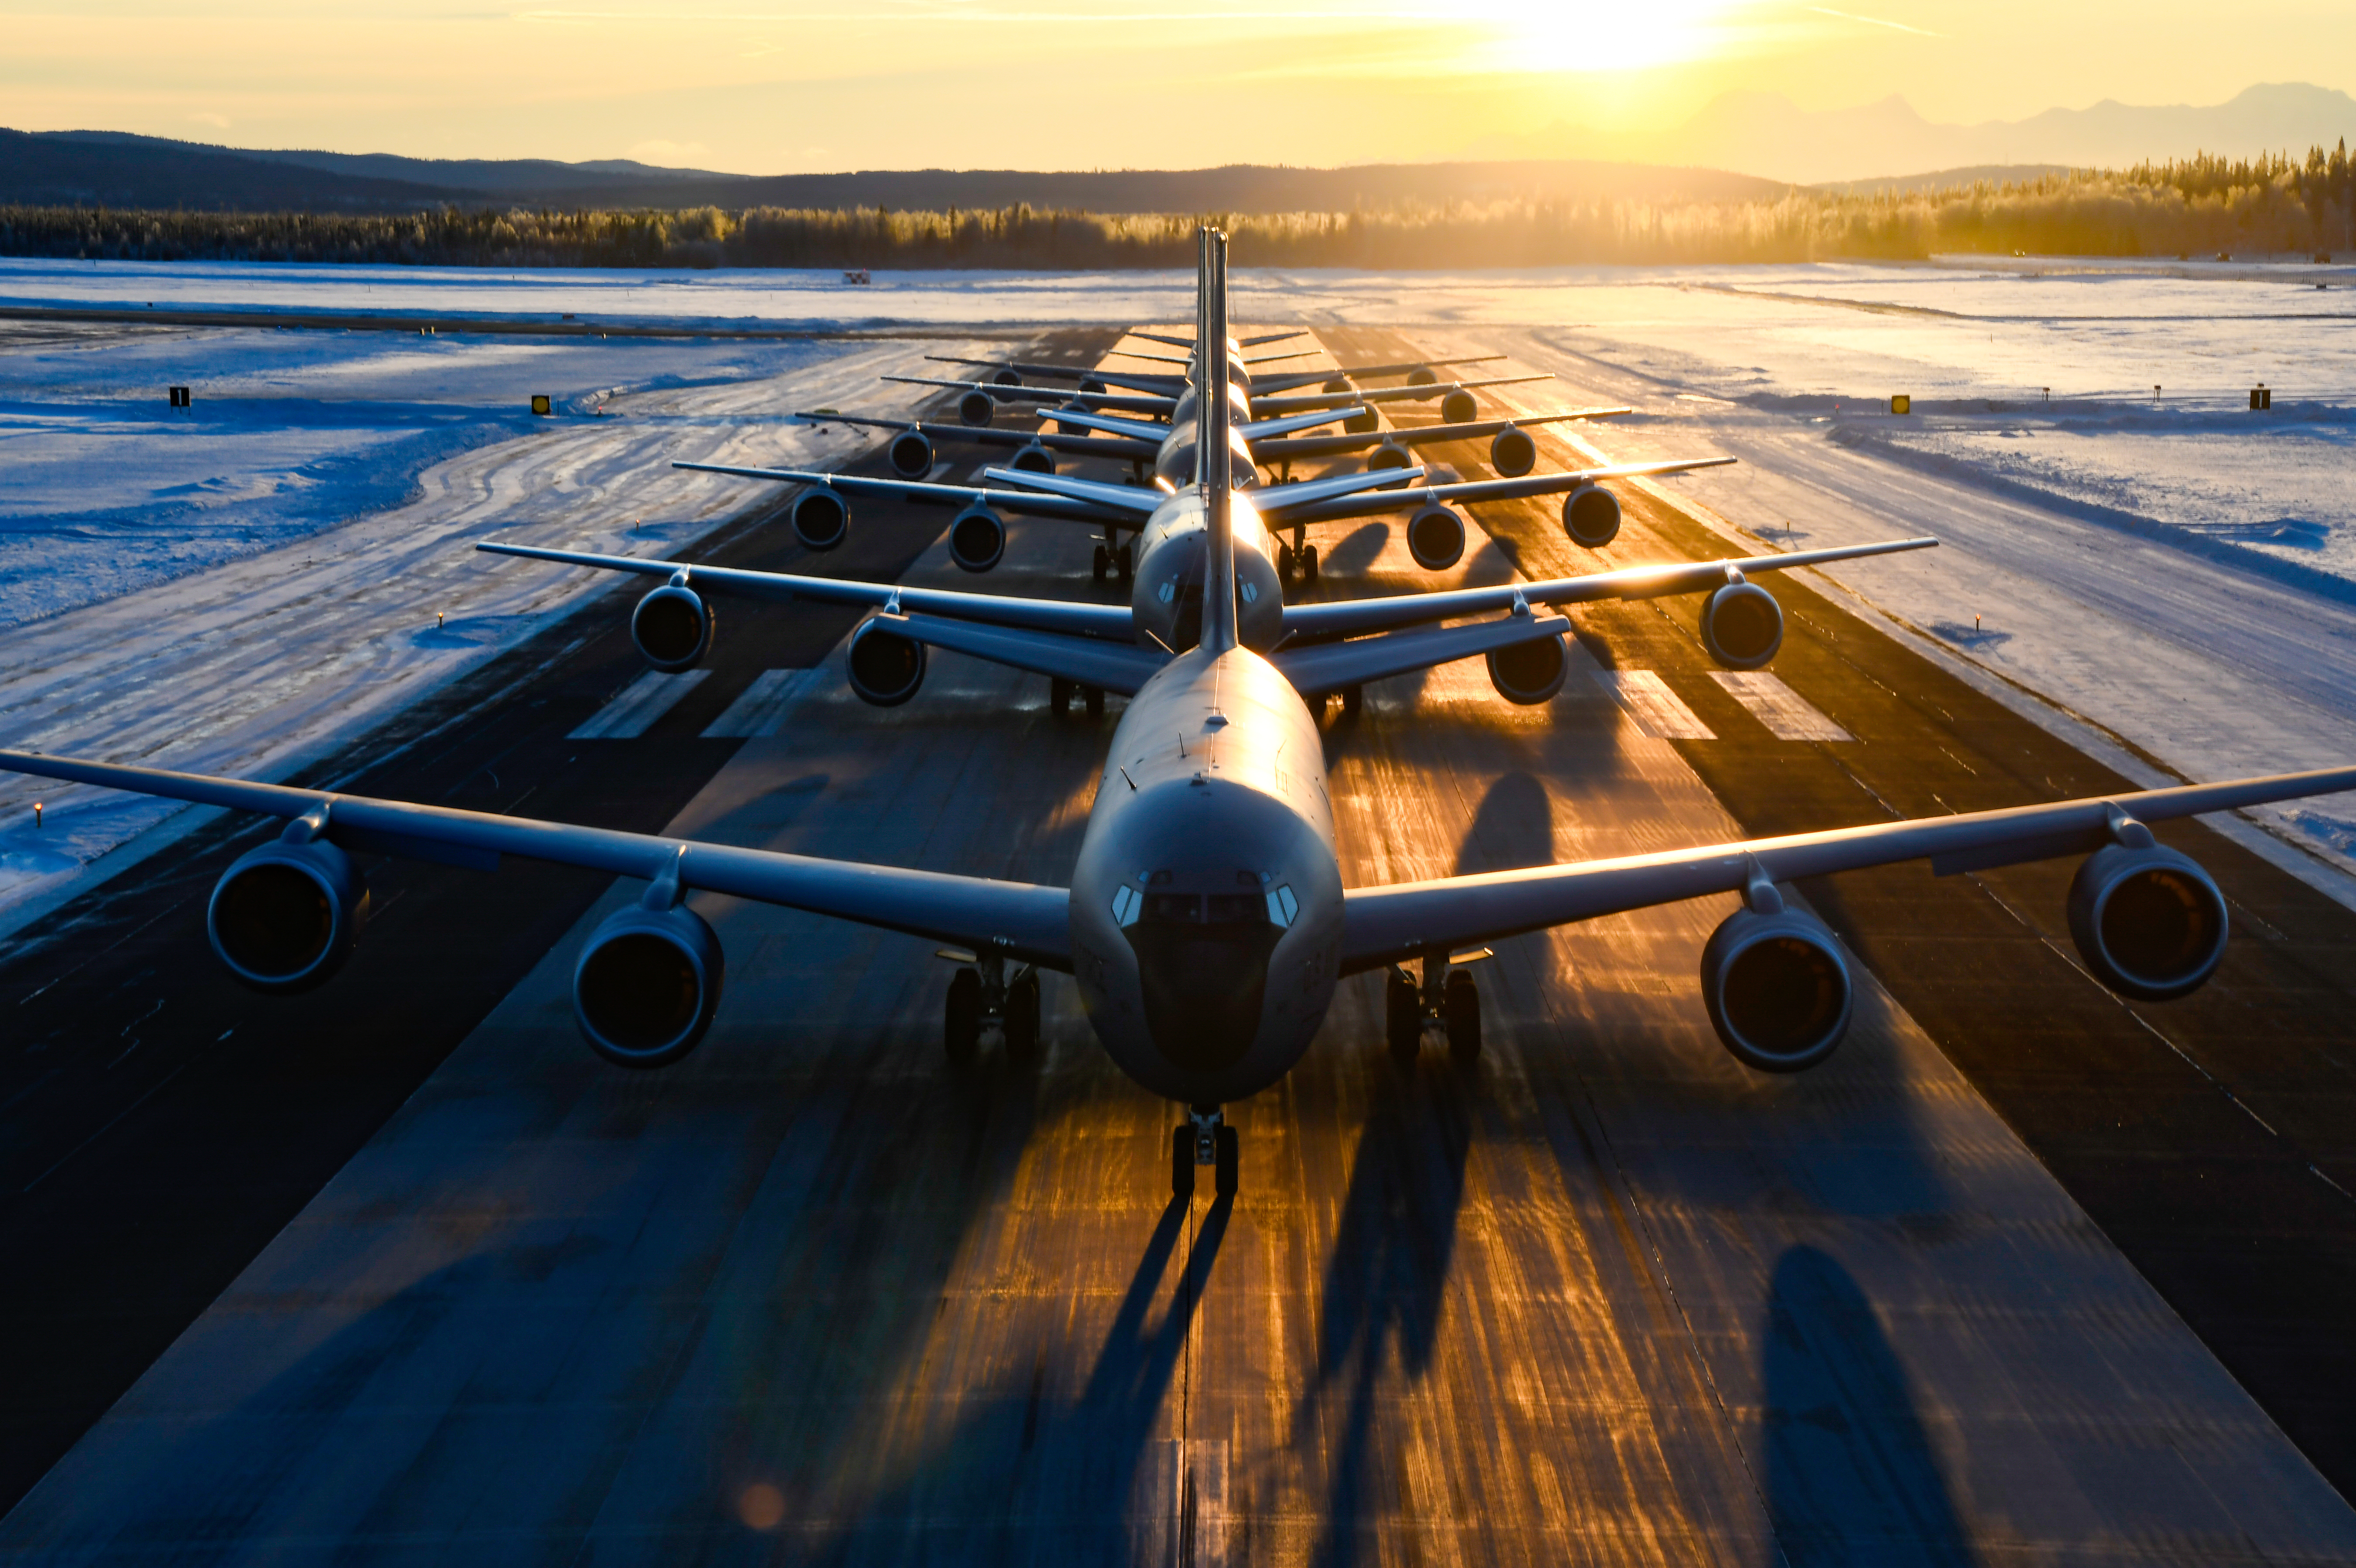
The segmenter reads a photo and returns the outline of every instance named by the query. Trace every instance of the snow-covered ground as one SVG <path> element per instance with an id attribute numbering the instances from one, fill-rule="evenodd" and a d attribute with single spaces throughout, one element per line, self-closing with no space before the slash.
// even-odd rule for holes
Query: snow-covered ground
<path id="1" fill-rule="evenodd" d="M 250 777 L 278 777 L 524 637 L 604 580 L 480 556 L 469 546 L 492 536 L 566 548 L 659 554 L 680 547 L 757 498 L 759 486 L 670 469 L 671 460 L 831 465 L 863 448 L 844 432 L 782 424 L 779 415 L 804 404 L 904 407 L 912 389 L 880 385 L 879 375 L 913 372 L 943 344 L 709 346 L 711 378 L 684 345 L 604 343 L 526 367 L 527 385 L 578 399 L 585 386 L 646 385 L 606 400 L 607 413 L 503 423 L 471 400 L 499 400 L 513 339 L 435 346 L 396 407 L 433 406 L 423 381 L 436 374 L 462 418 L 490 421 L 467 450 L 433 461 L 366 423 L 372 402 L 350 399 L 346 466 L 299 487 L 187 510 L 122 508 L 110 546 L 34 503 L 71 501 L 70 470 L 87 463 L 91 485 L 110 501 L 194 475 L 233 489 L 250 459 L 277 452 L 266 417 L 192 426 L 148 443 L 91 418 L 52 432 L 57 444 L 97 443 L 86 457 L 39 455 L 0 467 L 0 515 L 50 517 L 57 558 L 85 602 L 0 635 L 0 741 L 8 745 Z M 54 891 L 59 879 L 173 815 L 171 805 L 0 773 L 0 910 Z M 258 333 L 207 335 L 211 362 L 258 385 L 286 370 L 289 337 L 311 336 L 291 357 L 325 383 L 395 365 L 413 338 Z M 21 432 L 10 438 L 20 449 L 46 443 Z M 32 827 L 34 801 L 45 803 L 46 827 Z"/>
<path id="2" fill-rule="evenodd" d="M 1613 457 L 1729 450 L 1746 463 L 1680 482 L 1678 490 L 1778 544 L 1938 532 L 1947 548 L 1843 571 L 1842 580 L 1987 677 L 2035 691 L 2190 777 L 2356 758 L 2356 269 L 1947 260 L 1933 264 L 1399 273 L 1248 271 L 1237 275 L 1239 318 L 1408 328 L 1435 352 L 1493 349 L 1642 411 L 1587 438 Z M 562 575 L 484 568 L 462 545 L 487 532 L 609 546 L 640 516 L 678 543 L 743 499 L 663 466 L 673 456 L 839 459 L 848 442 L 777 423 L 793 402 L 885 409 L 897 400 L 871 378 L 948 347 L 328 333 L 0 326 L 0 734 L 6 742 L 269 776 L 518 637 L 588 585 Z M 826 272 L 505 271 L 0 261 L 0 304 L 349 314 L 841 329 L 900 324 L 961 329 L 1182 319 L 1190 306 L 1188 274 L 881 273 L 863 290 Z M 159 808 L 44 792 L 64 808 L 37 839 L 23 825 L 33 790 L 0 783 L 0 899 L 154 821 Z M 2277 825 L 2334 852 L 2356 852 L 2356 805 L 2329 801 L 2276 815 Z M 531 392 L 552 393 L 568 417 L 541 422 L 519 411 Z M 193 385 L 195 409 L 165 409 L 165 385 Z M 2256 382 L 2276 392 L 2271 413 L 2246 409 Z"/>

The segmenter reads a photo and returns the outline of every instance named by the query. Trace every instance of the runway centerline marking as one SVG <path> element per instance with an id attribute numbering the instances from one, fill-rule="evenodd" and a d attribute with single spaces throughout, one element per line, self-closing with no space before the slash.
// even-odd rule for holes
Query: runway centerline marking
<path id="1" fill-rule="evenodd" d="M 1646 735 L 1660 740 L 1716 740 L 1716 735 L 1689 709 L 1657 672 L 1649 670 L 1595 671 L 1595 679 L 1619 701 Z"/>
<path id="2" fill-rule="evenodd" d="M 1781 740 L 1854 742 L 1856 737 L 1801 697 L 1772 672 L 1712 670 L 1710 677 Z"/>
<path id="3" fill-rule="evenodd" d="M 672 674 L 651 670 L 639 676 L 597 714 L 567 734 L 571 740 L 637 738 L 712 673 L 707 668 Z"/>

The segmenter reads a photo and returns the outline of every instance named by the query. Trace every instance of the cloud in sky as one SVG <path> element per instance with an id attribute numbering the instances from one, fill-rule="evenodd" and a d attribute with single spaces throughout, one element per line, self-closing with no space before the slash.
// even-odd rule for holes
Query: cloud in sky
<path id="1" fill-rule="evenodd" d="M 234 126 L 241 144 L 456 156 L 608 157 L 623 154 L 756 174 L 817 167 L 1194 166 L 1229 161 L 1335 164 L 1445 156 L 1476 142 L 1566 122 L 1627 137 L 1677 124 L 1728 91 L 1779 91 L 1807 108 L 1846 107 L 1901 94 L 1930 119 L 1974 123 L 2097 101 L 2217 103 L 2251 83 L 2294 76 L 2356 89 L 2356 7 L 2320 0 L 2246 0 L 2224 27 L 2211 0 L 1869 0 L 1858 8 L 1762 0 L 1213 0 L 1202 9 L 1161 0 L 715 0 L 671 10 L 640 0 L 464 10 L 443 0 L 360 0 L 327 8 L 301 0 L 0 0 L 0 86 L 18 128 L 104 127 L 168 135 Z"/>

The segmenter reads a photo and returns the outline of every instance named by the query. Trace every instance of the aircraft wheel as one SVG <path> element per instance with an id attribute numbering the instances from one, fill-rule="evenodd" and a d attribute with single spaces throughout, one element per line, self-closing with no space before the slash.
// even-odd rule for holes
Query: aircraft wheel
<path id="1" fill-rule="evenodd" d="M 1104 581 L 1111 568 L 1110 552 L 1103 544 L 1095 546 L 1092 561 L 1092 581 L 1100 583 Z"/>
<path id="2" fill-rule="evenodd" d="M 1086 710 L 1090 717 L 1101 717 L 1105 710 L 1105 692 L 1101 688 L 1088 687 L 1084 688 Z"/>
<path id="3" fill-rule="evenodd" d="M 1222 1125 L 1215 1133 L 1215 1194 L 1220 1197 L 1232 1197 L 1237 1192 L 1239 1174 L 1239 1136 L 1236 1129 Z"/>
<path id="4" fill-rule="evenodd" d="M 1172 1189 L 1174 1199 L 1190 1200 L 1194 1193 L 1196 1167 L 1194 1161 L 1195 1134 L 1192 1125 L 1181 1125 L 1174 1129 L 1172 1140 Z"/>
<path id="5" fill-rule="evenodd" d="M 1304 548 L 1301 553 L 1299 570 L 1301 580 L 1306 584 L 1316 584 L 1320 576 L 1320 558 L 1317 547 L 1312 545 Z"/>
<path id="6" fill-rule="evenodd" d="M 974 1061 L 978 1048 L 981 1021 L 981 987 L 980 975 L 972 968 L 959 968 L 949 983 L 945 1009 L 945 1049 L 949 1061 L 955 1066 L 963 1067 Z"/>
<path id="7" fill-rule="evenodd" d="M 1041 1015 L 1040 983 L 1035 970 L 1008 987 L 1002 1026 L 1006 1049 L 1012 1057 L 1026 1057 L 1035 1050 L 1039 1042 Z"/>
<path id="8" fill-rule="evenodd" d="M 1297 569 L 1295 554 L 1290 546 L 1286 544 L 1280 544 L 1276 563 L 1279 578 L 1283 584 L 1290 585 L 1295 581 Z"/>
<path id="9" fill-rule="evenodd" d="M 1477 1061 L 1482 1050 L 1481 1007 L 1478 990 L 1472 976 L 1459 969 L 1450 975 L 1444 986 L 1442 1010 L 1451 1057 L 1460 1064 L 1468 1065 Z"/>
<path id="10" fill-rule="evenodd" d="M 1115 555 L 1119 579 L 1122 585 L 1127 586 L 1132 581 L 1134 571 L 1134 550 L 1132 546 L 1124 544 L 1120 547 Z"/>
<path id="11" fill-rule="evenodd" d="M 1419 1053 L 1423 1021 L 1416 986 L 1395 970 L 1387 977 L 1386 987 L 1387 1040 L 1394 1060 L 1410 1064 Z"/>

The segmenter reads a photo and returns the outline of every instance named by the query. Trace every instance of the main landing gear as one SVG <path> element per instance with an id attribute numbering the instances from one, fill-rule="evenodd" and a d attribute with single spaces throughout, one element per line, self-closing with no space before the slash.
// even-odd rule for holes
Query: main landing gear
<path id="1" fill-rule="evenodd" d="M 1132 581 L 1134 570 L 1134 546 L 1129 545 L 1112 546 L 1107 542 L 1095 546 L 1092 560 L 1092 581 L 1101 584 L 1108 575 L 1117 573 L 1119 581 L 1125 587 Z"/>
<path id="2" fill-rule="evenodd" d="M 944 1049 L 953 1066 L 969 1066 L 976 1059 L 984 1028 L 995 1024 L 1010 1057 L 1028 1057 L 1039 1042 L 1041 1013 L 1040 983 L 1036 970 L 1029 965 L 1017 965 L 1010 976 L 1008 961 L 1001 956 L 977 957 L 969 952 L 944 949 L 937 955 L 964 965 L 952 976 L 945 1000 Z"/>
<path id="3" fill-rule="evenodd" d="M 1239 1174 L 1239 1138 L 1236 1130 L 1225 1124 L 1222 1108 L 1214 1104 L 1191 1106 L 1188 1122 L 1174 1128 L 1172 1139 L 1172 1183 L 1173 1198 L 1190 1200 L 1195 1191 L 1197 1168 L 1209 1165 L 1214 1169 L 1215 1195 L 1224 1198 L 1236 1195 Z"/>
<path id="4" fill-rule="evenodd" d="M 1287 586 L 1295 584 L 1312 585 L 1319 581 L 1320 558 L 1316 547 L 1303 543 L 1304 529 L 1295 529 L 1292 543 L 1280 544 L 1277 560 L 1278 571 L 1281 582 Z"/>
<path id="5" fill-rule="evenodd" d="M 1419 1053 L 1425 1029 L 1434 1022 L 1443 1027 L 1451 1060 L 1467 1067 L 1478 1060 L 1482 1047 L 1481 1002 L 1472 976 L 1463 965 L 1492 955 L 1486 948 L 1453 955 L 1436 951 L 1424 955 L 1424 981 L 1419 987 L 1406 966 L 1393 965 L 1386 982 L 1386 1019 L 1387 1045 L 1395 1061 L 1411 1064 Z"/>

